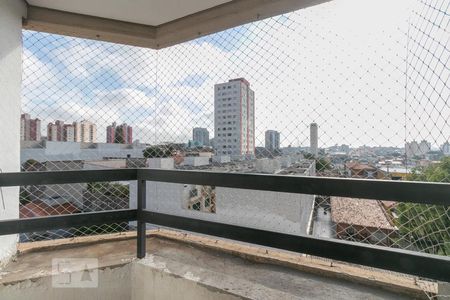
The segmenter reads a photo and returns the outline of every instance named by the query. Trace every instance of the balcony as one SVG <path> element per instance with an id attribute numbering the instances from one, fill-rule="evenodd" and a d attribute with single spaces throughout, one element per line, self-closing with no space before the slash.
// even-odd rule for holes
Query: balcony
<path id="1" fill-rule="evenodd" d="M 448 0 L 330 0 L 164 0 L 116 1 L 1 0 L 0 9 L 0 119 L 0 299 L 241 299 L 446 299 L 450 294 L 450 105 L 448 29 L 450 18 Z"/>

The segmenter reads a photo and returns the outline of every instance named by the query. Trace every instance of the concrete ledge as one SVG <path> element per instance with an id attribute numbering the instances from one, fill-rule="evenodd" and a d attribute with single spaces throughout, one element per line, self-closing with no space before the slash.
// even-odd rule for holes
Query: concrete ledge
<path id="1" fill-rule="evenodd" d="M 166 229 L 147 230 L 148 237 L 162 238 L 184 243 L 234 255 L 253 262 L 282 266 L 308 273 L 329 278 L 341 279 L 352 282 L 380 288 L 418 298 L 425 298 L 426 293 L 432 295 L 437 294 L 437 284 L 424 280 L 418 280 L 410 276 L 369 268 L 313 257 L 276 249 L 263 247 L 201 235 Z M 134 246 L 129 254 L 131 260 L 134 256 L 136 232 L 120 233 L 72 238 L 19 244 L 19 255 L 30 253 L 71 248 L 110 242 L 127 241 Z"/>
<path id="2" fill-rule="evenodd" d="M 148 299 L 184 298 L 191 299 L 234 299 L 238 298 L 253 299 L 368 299 L 408 299 L 409 295 L 402 294 L 400 289 L 394 292 L 337 278 L 328 277 L 306 272 L 276 263 L 252 260 L 222 251 L 220 247 L 224 245 L 218 242 L 219 248 L 215 249 L 201 245 L 178 240 L 158 237 L 154 234 L 147 239 L 147 258 L 140 260 L 135 259 L 136 244 L 134 239 L 112 240 L 94 243 L 90 240 L 79 244 L 64 243 L 53 249 L 30 249 L 20 255 L 0 273 L 0 298 L 6 296 L 10 299 L 21 299 L 30 295 L 35 299 L 60 299 L 79 294 L 87 299 L 96 298 L 101 299 L 143 299 L 143 294 Z M 99 263 L 99 287 L 91 292 L 66 289 L 61 290 L 53 288 L 50 280 L 55 273 L 51 266 L 52 258 L 97 258 Z M 127 290 L 131 295 L 126 294 L 120 287 Z M 130 273 L 125 270 L 131 265 Z M 268 249 L 269 254 L 274 250 Z M 256 247 L 252 251 L 259 251 Z M 72 272 L 81 272 L 78 269 Z M 213 238 L 210 243 L 215 243 Z"/>
<path id="3" fill-rule="evenodd" d="M 254 262 L 270 264 L 288 267 L 308 273 L 331 278 L 337 278 L 370 286 L 378 287 L 390 291 L 400 293 L 416 298 L 429 299 L 425 294 L 434 295 L 438 293 L 437 283 L 424 280 L 419 280 L 413 277 L 407 275 L 349 264 L 339 262 L 312 256 L 299 254 L 272 248 L 268 248 L 222 239 L 214 239 L 213 237 L 196 235 L 173 230 L 161 229 L 151 234 L 153 235 L 169 239 L 178 240 L 197 245 L 232 254 Z"/>

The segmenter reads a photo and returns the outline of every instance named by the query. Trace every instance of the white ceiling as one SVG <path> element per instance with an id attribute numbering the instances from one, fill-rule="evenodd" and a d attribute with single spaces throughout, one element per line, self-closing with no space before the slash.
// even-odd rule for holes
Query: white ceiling
<path id="1" fill-rule="evenodd" d="M 26 0 L 30 5 L 76 13 L 118 20 L 148 25 L 156 26 L 209 8 L 231 1 L 232 0 Z"/>

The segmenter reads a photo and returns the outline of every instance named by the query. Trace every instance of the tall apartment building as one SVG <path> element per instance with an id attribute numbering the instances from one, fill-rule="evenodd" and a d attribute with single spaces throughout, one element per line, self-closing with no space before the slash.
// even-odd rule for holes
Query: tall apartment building
<path id="1" fill-rule="evenodd" d="M 21 140 L 26 141 L 37 141 L 41 140 L 41 120 L 37 118 L 35 119 L 31 119 L 29 114 L 23 114 L 21 115 L 20 124 L 20 136 Z"/>
<path id="2" fill-rule="evenodd" d="M 421 154 L 425 155 L 427 153 L 431 151 L 431 143 L 427 142 L 426 140 L 422 140 L 419 145 L 419 149 Z"/>
<path id="3" fill-rule="evenodd" d="M 47 140 L 50 141 L 64 141 L 64 121 L 58 120 L 53 123 L 49 123 L 47 126 Z"/>
<path id="4" fill-rule="evenodd" d="M 72 124 L 74 128 L 74 142 L 81 142 L 81 123 L 79 122 L 73 122 Z"/>
<path id="5" fill-rule="evenodd" d="M 265 148 L 268 150 L 272 152 L 280 149 L 280 134 L 278 131 L 272 130 L 267 130 L 265 133 Z"/>
<path id="6" fill-rule="evenodd" d="M 431 151 L 431 144 L 428 142 L 424 140 L 423 139 L 420 143 L 413 141 L 405 144 L 405 152 L 407 157 L 411 158 L 415 156 L 419 156 L 420 157 Z"/>
<path id="7" fill-rule="evenodd" d="M 63 140 L 69 142 L 75 142 L 75 126 L 72 124 L 65 124 L 63 127 Z"/>
<path id="8" fill-rule="evenodd" d="M 311 123 L 310 126 L 310 153 L 317 157 L 318 153 L 318 125 L 315 123 Z"/>
<path id="9" fill-rule="evenodd" d="M 132 127 L 127 125 L 126 123 L 122 123 L 124 124 L 118 126 L 116 129 L 115 137 L 116 143 L 131 144 L 132 144 L 133 133 L 132 132 Z"/>
<path id="10" fill-rule="evenodd" d="M 205 146 L 209 146 L 210 145 L 209 136 L 209 131 L 205 128 L 193 128 L 193 141 L 195 145 Z"/>
<path id="11" fill-rule="evenodd" d="M 107 143 L 115 143 L 128 144 L 132 144 L 133 135 L 133 131 L 131 126 L 128 126 L 125 122 L 121 125 L 117 126 L 116 122 L 113 122 L 111 126 L 107 126 L 107 130 L 106 135 Z"/>
<path id="12" fill-rule="evenodd" d="M 405 152 L 406 156 L 410 158 L 418 154 L 419 152 L 419 144 L 415 141 L 411 141 L 413 142 L 407 142 L 405 145 Z"/>
<path id="13" fill-rule="evenodd" d="M 106 131 L 106 142 L 109 143 L 114 143 L 115 141 L 115 133 L 117 125 L 116 122 L 113 122 L 112 125 L 107 126 Z"/>
<path id="14" fill-rule="evenodd" d="M 250 85 L 248 81 L 243 78 L 239 78 L 230 80 L 224 83 L 216 84 L 214 88 L 215 92 L 214 104 L 215 118 L 215 149 L 217 155 L 231 155 L 235 156 L 248 155 L 255 155 L 255 100 L 254 91 L 250 89 Z"/>
<path id="15" fill-rule="evenodd" d="M 448 141 L 444 143 L 441 147 L 441 149 L 444 155 L 450 155 L 450 144 Z"/>
<path id="16" fill-rule="evenodd" d="M 88 121 L 84 121 L 86 120 L 82 121 L 80 125 L 81 129 L 81 133 L 80 136 L 81 142 L 86 143 L 91 143 L 96 142 L 97 138 L 97 132 L 96 125 Z"/>
<path id="17" fill-rule="evenodd" d="M 56 141 L 77 142 L 82 142 L 82 123 L 76 122 L 71 123 L 73 124 L 65 124 L 64 121 L 58 120 L 53 123 L 49 123 L 47 126 L 47 139 L 50 141 Z"/>

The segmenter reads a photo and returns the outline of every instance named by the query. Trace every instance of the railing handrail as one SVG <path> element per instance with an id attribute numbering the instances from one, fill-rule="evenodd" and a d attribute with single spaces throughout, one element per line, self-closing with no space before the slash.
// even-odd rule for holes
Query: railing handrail
<path id="1" fill-rule="evenodd" d="M 107 223 L 111 223 L 135 221 L 137 220 L 137 209 L 119 209 L 121 210 L 101 211 L 59 215 L 40 217 L 25 218 L 21 219 L 4 220 L 0 221 L 0 235 L 4 235 L 31 232 L 35 232 L 65 228 L 86 226 L 95 225 L 99 225 Z"/>
<path id="2" fill-rule="evenodd" d="M 147 169 L 137 169 L 139 179 L 143 180 L 176 183 L 208 185 L 223 187 L 259 190 L 329 196 L 338 196 L 354 198 L 383 200 L 440 205 L 450 205 L 450 183 L 423 182 L 348 178 L 278 175 L 247 173 L 232 173 L 177 170 Z"/>
<path id="3" fill-rule="evenodd" d="M 303 253 L 425 277 L 432 279 L 450 282 L 450 257 L 420 253 L 412 251 L 331 239 L 326 239 L 303 235 L 292 235 L 226 224 L 157 213 L 146 209 L 146 181 L 209 185 L 224 187 L 295 193 L 350 197 L 441 205 L 448 206 L 450 201 L 450 183 L 407 182 L 378 180 L 254 174 L 204 172 L 196 171 L 149 169 L 108 169 L 97 170 L 6 173 L 0 174 L 0 186 L 40 185 L 133 180 L 137 180 L 137 209 L 130 209 L 110 211 L 0 221 L 0 235 L 82 226 L 131 221 L 137 221 L 137 258 L 145 257 L 146 247 L 146 223 L 148 223 L 201 233 Z"/>
<path id="4" fill-rule="evenodd" d="M 151 224 L 199 233 L 259 245 L 332 259 L 414 275 L 429 278 L 446 281 L 450 281 L 450 257 L 417 252 L 395 248 L 389 248 L 381 246 L 347 241 L 343 240 L 322 238 L 299 234 L 295 235 L 214 222 L 171 215 L 145 210 L 138 212 L 140 218 Z"/>
<path id="5" fill-rule="evenodd" d="M 120 181 L 137 180 L 137 169 L 104 169 L 102 170 L 75 170 L 53 171 L 14 172 L 0 173 L 0 187 L 13 186 L 36 185 L 65 184 L 76 183 L 98 182 L 115 181 Z"/>
<path id="6" fill-rule="evenodd" d="M 209 185 L 223 187 L 258 190 L 331 196 L 337 196 L 366 199 L 387 200 L 400 202 L 417 203 L 450 206 L 450 183 L 423 182 L 417 181 L 405 181 L 347 178 L 278 175 L 246 173 L 231 173 L 177 170 L 143 169 L 128 169 L 81 170 L 67 171 L 49 171 L 0 173 L 0 187 L 9 186 L 62 184 L 114 181 L 143 180 L 176 183 Z"/>

